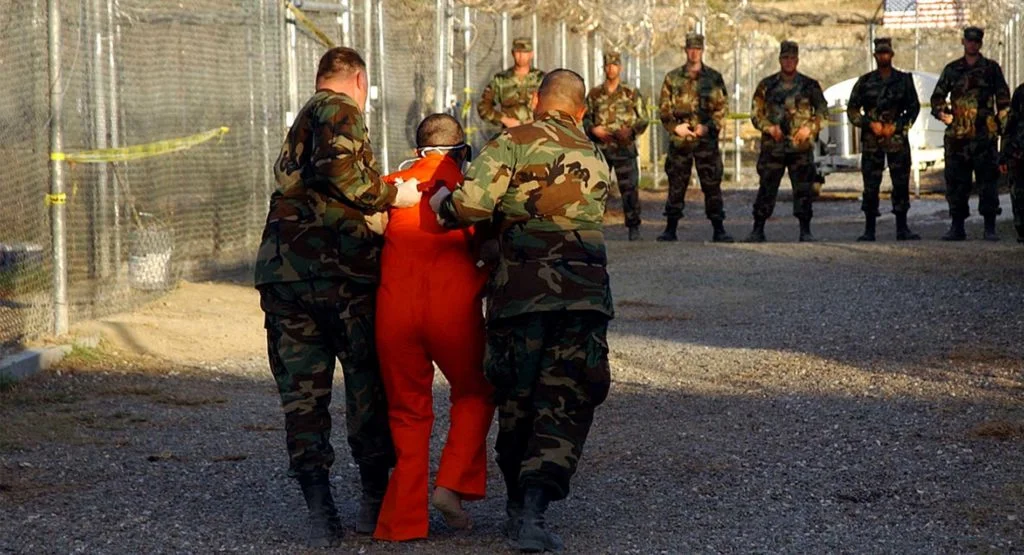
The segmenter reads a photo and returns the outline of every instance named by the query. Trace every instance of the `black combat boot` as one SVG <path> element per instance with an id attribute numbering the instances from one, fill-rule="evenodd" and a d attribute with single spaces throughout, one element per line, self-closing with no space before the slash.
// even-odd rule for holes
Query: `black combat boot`
<path id="1" fill-rule="evenodd" d="M 628 228 L 628 241 L 638 241 L 642 240 L 640 231 L 639 226 L 632 226 Z"/>
<path id="2" fill-rule="evenodd" d="M 522 499 L 517 499 L 509 498 L 506 502 L 506 511 L 507 519 L 503 529 L 504 534 L 510 541 L 517 541 L 519 536 L 519 531 L 522 525 L 523 517 L 523 503 Z"/>
<path id="3" fill-rule="evenodd" d="M 873 214 L 865 214 L 865 231 L 861 236 L 857 238 L 857 241 L 866 242 L 874 242 L 876 239 L 876 216 Z"/>
<path id="4" fill-rule="evenodd" d="M 1015 226 L 1017 234 L 1017 242 L 1020 243 L 1024 244 L 1024 225 L 1018 225 L 1016 226 Z"/>
<path id="5" fill-rule="evenodd" d="M 677 229 L 679 218 L 668 218 L 665 231 L 656 238 L 657 241 L 677 241 Z"/>
<path id="6" fill-rule="evenodd" d="M 965 218 L 954 218 L 949 229 L 940 239 L 944 241 L 963 241 L 967 238 L 964 226 Z"/>
<path id="7" fill-rule="evenodd" d="M 810 225 L 811 218 L 804 216 L 799 219 L 800 232 L 799 237 L 799 242 L 813 242 L 816 240 L 811 232 Z"/>
<path id="8" fill-rule="evenodd" d="M 360 465 L 360 477 L 362 492 L 355 528 L 356 532 L 360 534 L 372 534 L 375 530 L 384 496 L 387 490 L 390 468 L 379 466 Z"/>
<path id="9" fill-rule="evenodd" d="M 896 236 L 898 241 L 917 240 L 921 240 L 921 236 L 911 231 L 907 223 L 907 215 L 906 211 L 901 213 L 895 213 L 896 223 Z"/>
<path id="10" fill-rule="evenodd" d="M 312 548 L 335 547 L 339 546 L 343 535 L 342 527 L 333 498 L 327 472 L 319 472 L 314 474 L 299 476 L 299 483 L 308 508 L 308 520 L 309 526 L 307 540 L 307 546 Z"/>
<path id="11" fill-rule="evenodd" d="M 996 231 L 996 215 L 984 215 L 984 232 L 983 239 L 987 241 L 999 241 L 999 237 Z"/>
<path id="12" fill-rule="evenodd" d="M 733 243 L 734 241 L 733 237 L 725 231 L 723 220 L 710 220 L 713 227 L 713 234 L 712 241 L 720 243 Z"/>
<path id="13" fill-rule="evenodd" d="M 765 227 L 765 220 L 760 218 L 755 218 L 752 230 L 745 240 L 745 242 L 752 243 L 762 243 L 766 242 Z"/>
<path id="14" fill-rule="evenodd" d="M 561 551 L 564 545 L 561 539 L 555 534 L 546 529 L 544 514 L 549 504 L 549 499 L 543 488 L 531 487 L 525 490 L 522 517 L 522 523 L 519 529 L 517 540 L 518 549 L 522 552 L 533 553 L 549 551 L 556 552 Z"/>

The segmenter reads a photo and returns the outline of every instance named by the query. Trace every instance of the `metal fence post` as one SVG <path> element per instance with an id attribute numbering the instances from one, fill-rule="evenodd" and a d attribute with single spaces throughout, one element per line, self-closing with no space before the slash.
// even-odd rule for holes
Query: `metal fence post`
<path id="1" fill-rule="evenodd" d="M 734 113 L 740 113 L 741 88 L 740 85 L 740 59 L 741 53 L 739 37 L 737 34 L 734 44 Z M 733 145 L 734 149 L 733 166 L 733 183 L 740 183 L 741 165 L 741 149 L 740 136 L 741 124 L 739 119 L 734 119 L 734 132 Z"/>
<path id="2" fill-rule="evenodd" d="M 48 0 L 48 42 L 50 97 L 50 197 L 51 227 L 52 238 L 54 334 L 59 336 L 67 333 L 69 324 L 67 300 L 67 261 L 65 227 L 65 193 L 63 153 L 63 129 L 62 125 L 63 101 L 66 84 L 62 85 L 61 56 L 61 17 L 59 0 Z"/>
<path id="3" fill-rule="evenodd" d="M 510 49 L 511 51 L 509 32 L 509 16 L 508 12 L 502 12 L 501 17 L 502 61 L 502 70 L 510 66 Z"/>
<path id="4" fill-rule="evenodd" d="M 653 124 L 649 126 L 652 146 L 652 170 L 653 188 L 658 188 L 660 178 L 659 163 L 660 159 L 659 150 L 659 134 L 657 130 L 659 126 Z M 653 112 L 653 108 L 658 101 L 658 87 L 655 72 L 655 59 L 653 50 L 649 50 L 649 65 L 651 89 L 650 104 L 649 114 Z"/>
<path id="5" fill-rule="evenodd" d="M 378 65 L 380 106 L 381 138 L 382 155 L 381 156 L 383 172 L 390 174 L 389 153 L 387 91 L 386 78 L 386 57 L 384 36 L 386 31 L 384 24 L 384 9 L 383 0 L 375 0 L 376 5 L 378 29 L 378 52 L 379 58 Z"/>
<path id="6" fill-rule="evenodd" d="M 109 147 L 114 148 L 121 147 L 121 129 L 119 85 L 115 52 L 115 46 L 119 44 L 121 32 L 120 22 L 115 22 L 115 11 L 119 11 L 119 4 L 114 0 L 107 0 L 107 51 L 108 55 L 110 120 L 109 130 L 110 134 Z M 116 163 L 111 163 L 110 167 L 114 175 L 112 193 L 113 243 L 115 274 L 120 277 L 122 271 L 121 201 L 121 185 L 117 173 L 118 167 Z M 122 173 L 123 178 L 127 179 L 126 174 Z"/>
<path id="7" fill-rule="evenodd" d="M 102 75 L 105 64 L 104 55 L 104 42 L 102 30 L 104 21 L 102 0 L 92 0 L 90 7 L 90 18 L 92 54 L 91 67 L 92 95 L 94 99 L 94 143 L 96 148 L 102 149 L 108 146 L 107 137 L 108 129 L 107 102 Z M 97 168 L 96 202 L 94 216 L 97 241 L 93 244 L 97 251 L 97 275 L 104 278 L 110 275 L 110 237 L 108 228 L 109 194 L 109 184 L 108 165 L 100 164 Z"/>
<path id="8" fill-rule="evenodd" d="M 565 68 L 567 64 L 567 26 L 565 20 L 559 20 L 559 27 L 560 45 L 559 54 L 559 67 Z"/>
<path id="9" fill-rule="evenodd" d="M 537 53 L 539 52 L 538 37 L 538 17 L 535 11 L 531 17 L 531 37 L 534 53 L 533 67 L 540 67 L 537 57 Z"/>
<path id="10" fill-rule="evenodd" d="M 447 50 L 446 43 L 448 36 L 446 28 L 446 12 L 447 0 L 435 0 L 435 31 L 437 35 L 436 47 L 435 72 L 435 96 L 433 109 L 434 113 L 444 113 L 446 97 L 445 91 L 446 85 L 445 59 Z"/>

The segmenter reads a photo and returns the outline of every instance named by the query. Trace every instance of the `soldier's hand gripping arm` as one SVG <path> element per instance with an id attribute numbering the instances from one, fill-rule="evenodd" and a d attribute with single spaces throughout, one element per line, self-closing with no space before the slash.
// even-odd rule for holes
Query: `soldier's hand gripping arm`
<path id="1" fill-rule="evenodd" d="M 393 206 L 398 192 L 397 188 L 381 180 L 380 175 L 374 167 L 374 157 L 367 137 L 362 113 L 353 103 L 333 102 L 325 105 L 317 115 L 319 123 L 314 141 L 312 158 L 317 172 L 327 180 L 332 193 L 343 196 L 364 213 L 378 212 Z"/>
<path id="2" fill-rule="evenodd" d="M 595 95 L 591 91 L 586 98 L 586 111 L 584 115 L 582 123 L 584 131 L 591 140 L 596 143 L 602 143 L 606 141 L 606 136 L 594 132 L 594 127 L 600 127 L 595 125 L 595 118 L 598 108 Z"/>
<path id="3" fill-rule="evenodd" d="M 467 170 L 463 183 L 439 203 L 436 211 L 439 223 L 448 228 L 462 228 L 470 226 L 477 222 L 489 220 L 499 206 L 502 197 L 508 189 L 515 164 L 513 145 L 507 134 L 502 133 L 484 147 Z"/>

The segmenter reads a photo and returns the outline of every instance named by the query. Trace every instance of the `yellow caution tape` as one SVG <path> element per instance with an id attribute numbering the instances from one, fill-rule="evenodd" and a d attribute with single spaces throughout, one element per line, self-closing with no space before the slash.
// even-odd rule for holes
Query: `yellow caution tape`
<path id="1" fill-rule="evenodd" d="M 161 155 L 186 150 L 215 138 L 220 138 L 229 132 L 229 127 L 220 127 L 201 133 L 186 137 L 165 140 L 127 147 L 102 149 L 64 153 L 55 151 L 50 154 L 50 159 L 56 161 L 67 161 L 73 163 L 103 163 L 132 161 Z"/>
<path id="2" fill-rule="evenodd" d="M 56 194 L 46 194 L 44 197 L 44 204 L 47 206 L 58 205 L 62 205 L 66 204 L 67 198 L 66 193 L 60 193 Z"/>
<path id="3" fill-rule="evenodd" d="M 302 10 L 297 7 L 289 0 L 284 0 L 284 5 L 292 14 L 296 21 L 299 23 L 323 45 L 328 48 L 332 48 L 336 46 L 333 40 L 316 25 Z"/>

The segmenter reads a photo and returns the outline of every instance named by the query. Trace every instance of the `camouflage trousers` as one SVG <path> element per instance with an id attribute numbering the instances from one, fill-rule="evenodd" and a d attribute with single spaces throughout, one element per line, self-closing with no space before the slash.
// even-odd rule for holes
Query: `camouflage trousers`
<path id="1" fill-rule="evenodd" d="M 596 311 L 559 311 L 532 313 L 496 321 L 488 325 L 485 370 L 488 379 L 495 386 L 499 418 L 499 430 L 496 445 L 497 461 L 507 484 L 509 499 L 520 500 L 526 487 L 542 487 L 554 501 L 568 496 L 570 479 L 574 475 L 593 420 L 595 408 L 605 400 L 611 387 L 606 334 L 608 317 Z"/>
<path id="2" fill-rule="evenodd" d="M 725 220 L 724 204 L 721 186 L 724 167 L 720 150 L 716 142 L 712 144 L 701 144 L 691 150 L 671 146 L 666 158 L 665 169 L 669 184 L 669 190 L 664 215 L 670 219 L 682 219 L 685 206 L 685 197 L 690 181 L 692 169 L 695 165 L 701 189 L 704 195 L 705 213 L 709 220 Z"/>
<path id="3" fill-rule="evenodd" d="M 626 228 L 639 227 L 641 223 L 641 207 L 639 197 L 639 169 L 636 157 L 620 158 L 607 158 L 610 168 L 615 172 L 622 201 L 625 222 Z"/>
<path id="4" fill-rule="evenodd" d="M 757 169 L 760 180 L 759 187 L 753 208 L 754 218 L 766 220 L 773 214 L 779 187 L 784 173 L 788 170 L 793 192 L 793 215 L 798 218 L 813 216 L 812 206 L 816 193 L 814 186 L 816 171 L 813 161 L 813 153 L 809 151 L 794 152 L 770 147 L 761 149 L 757 163 Z"/>
<path id="5" fill-rule="evenodd" d="M 907 213 L 910 207 L 909 182 L 912 161 L 909 144 L 904 143 L 903 148 L 896 152 L 890 152 L 880 149 L 862 151 L 861 171 L 863 179 L 864 188 L 862 202 L 862 209 L 865 214 L 879 216 L 879 192 L 887 159 L 892 183 L 891 201 L 893 214 Z"/>
<path id="6" fill-rule="evenodd" d="M 341 362 L 344 378 L 347 438 L 354 459 L 359 465 L 394 466 L 395 454 L 387 419 L 386 400 L 375 348 L 373 313 L 341 318 L 340 286 L 334 281 L 322 281 L 269 284 L 260 287 L 261 303 L 265 316 L 270 367 L 277 384 L 285 417 L 286 441 L 289 457 L 289 474 L 293 477 L 329 469 L 334 461 L 334 450 L 331 444 L 331 418 L 329 407 L 332 398 L 335 358 Z"/>
<path id="7" fill-rule="evenodd" d="M 1009 169 L 1009 176 L 1011 188 L 1011 198 L 1014 221 L 1014 225 L 1019 228 L 1024 225 L 1024 159 L 1011 162 Z"/>
<path id="8" fill-rule="evenodd" d="M 969 199 L 972 189 L 972 174 L 976 179 L 979 191 L 979 201 L 978 212 L 983 215 L 997 215 L 1001 213 L 997 188 L 999 176 L 996 140 L 985 139 L 971 140 L 961 140 L 946 138 L 944 142 L 946 194 L 951 219 L 967 218 L 970 214 Z"/>

